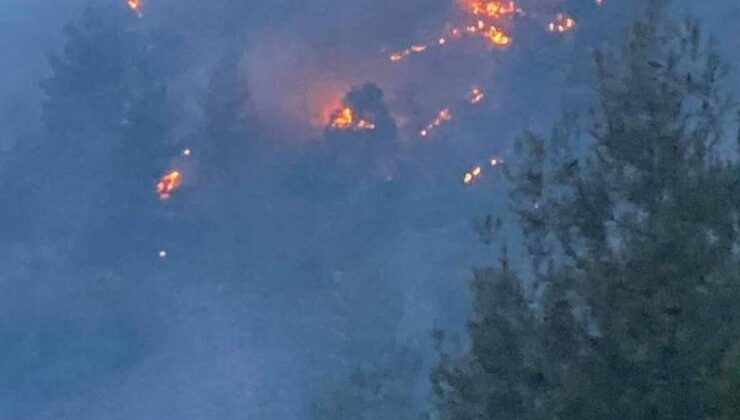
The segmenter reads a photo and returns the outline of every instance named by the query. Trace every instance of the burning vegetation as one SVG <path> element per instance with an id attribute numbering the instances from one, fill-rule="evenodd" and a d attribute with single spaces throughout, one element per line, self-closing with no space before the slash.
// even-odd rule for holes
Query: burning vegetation
<path id="1" fill-rule="evenodd" d="M 485 95 L 483 91 L 479 88 L 475 87 L 477 88 L 473 88 L 469 94 L 469 103 L 475 105 L 475 104 L 479 104 L 481 102 L 485 99 Z"/>
<path id="2" fill-rule="evenodd" d="M 129 8 L 133 11 L 140 17 L 143 15 L 143 0 L 127 0 L 127 4 Z"/>
<path id="3" fill-rule="evenodd" d="M 420 131 L 420 136 L 425 137 L 431 134 L 435 129 L 443 124 L 452 121 L 452 116 L 451 112 L 449 108 L 444 108 L 439 112 L 433 121 L 428 124 L 425 128 Z"/>
<path id="4" fill-rule="evenodd" d="M 173 170 L 162 176 L 157 184 L 156 189 L 160 199 L 165 200 L 169 199 L 174 192 L 178 189 L 181 184 L 182 180 L 182 176 L 180 172 L 176 170 Z"/>
<path id="5" fill-rule="evenodd" d="M 476 180 L 481 177 L 483 172 L 482 167 L 478 166 L 477 166 L 471 170 L 464 175 L 464 179 L 463 180 L 464 184 L 468 185 L 475 181 Z"/>
<path id="6" fill-rule="evenodd" d="M 516 5 L 514 1 L 497 1 L 475 0 L 461 0 L 459 3 L 465 10 L 477 16 L 484 16 L 490 18 L 498 18 L 516 13 L 517 9 Z"/>
<path id="7" fill-rule="evenodd" d="M 432 42 L 416 44 L 402 50 L 392 52 L 389 56 L 389 60 L 394 63 L 402 61 L 411 55 L 424 53 L 432 47 L 443 47 L 449 45 L 449 38 L 460 38 L 464 35 L 479 36 L 485 38 L 492 46 L 503 47 L 512 43 L 513 38 L 502 25 L 502 20 L 522 11 L 518 9 L 515 2 L 511 1 L 460 0 L 459 4 L 463 10 L 475 17 L 476 21 L 466 26 L 452 26 L 448 33 L 438 38 Z"/>
<path id="8" fill-rule="evenodd" d="M 512 27 L 512 19 L 516 16 L 527 16 L 515 1 L 481 0 L 456 0 L 459 6 L 471 23 L 466 25 L 465 22 L 448 23 L 444 32 L 440 36 L 425 43 L 417 43 L 389 54 L 388 59 L 394 63 L 400 62 L 411 56 L 425 53 L 436 48 L 446 48 L 465 38 L 472 37 L 485 39 L 488 44 L 494 47 L 506 47 L 512 44 L 514 38 L 509 31 Z M 382 91 L 371 82 L 349 92 L 341 102 L 336 97 L 329 101 L 334 106 L 322 106 L 323 114 L 312 121 L 317 125 L 322 125 L 328 130 L 338 132 L 359 132 L 375 130 L 379 132 L 388 133 L 391 138 L 395 135 L 397 126 L 382 101 Z M 156 192 L 161 200 L 168 200 L 182 184 L 182 173 L 177 170 L 171 170 L 162 176 L 156 184 Z M 564 13 L 558 13 L 545 28 L 551 33 L 565 33 L 574 29 L 578 23 L 574 18 Z M 432 135 L 439 127 L 452 121 L 452 111 L 448 106 L 437 113 L 433 120 L 420 130 L 418 135 L 425 137 Z M 485 165 L 477 165 L 463 175 L 463 183 L 468 186 L 483 177 Z M 479 87 L 473 87 L 467 93 L 465 100 L 470 105 L 478 105 L 486 99 L 486 93 Z M 126 0 L 127 7 L 139 17 L 143 16 L 144 0 Z M 490 166 L 495 167 L 503 163 L 502 159 L 495 157 L 489 160 Z M 157 253 L 160 258 L 168 258 L 168 250 L 162 249 Z M 193 151 L 189 148 L 181 150 L 181 156 L 189 157 Z M 594 0 L 597 6 L 601 6 L 605 0 Z"/>
<path id="9" fill-rule="evenodd" d="M 360 131 L 367 130 L 373 130 L 376 128 L 374 123 L 368 119 L 358 118 L 356 117 L 356 113 L 350 106 L 343 106 L 342 108 L 334 112 L 331 118 L 330 127 L 336 130 L 356 130 Z"/>
<path id="10" fill-rule="evenodd" d="M 474 168 L 464 174 L 463 181 L 464 185 L 469 185 L 481 178 L 483 174 L 483 166 L 475 166 Z M 492 157 L 489 162 L 491 167 L 495 167 L 500 165 L 503 163 L 503 159 L 496 157 Z"/>
<path id="11" fill-rule="evenodd" d="M 574 29 L 576 25 L 576 20 L 566 14 L 560 13 L 556 15 L 554 20 L 548 24 L 547 28 L 549 32 L 558 33 L 563 33 L 568 32 Z"/>
<path id="12" fill-rule="evenodd" d="M 512 41 L 512 37 L 502 28 L 494 26 L 490 26 L 485 33 L 485 37 L 489 40 L 492 45 L 499 46 L 505 46 L 509 45 Z"/>

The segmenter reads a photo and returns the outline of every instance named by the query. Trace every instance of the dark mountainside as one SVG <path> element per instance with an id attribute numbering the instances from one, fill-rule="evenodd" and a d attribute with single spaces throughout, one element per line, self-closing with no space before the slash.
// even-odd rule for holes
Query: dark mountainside
<path id="1" fill-rule="evenodd" d="M 629 1 L 523 0 L 507 10 L 509 2 L 463 0 L 247 1 L 145 0 L 141 2 L 71 0 L 66 4 L 10 1 L 0 18 L 0 40 L 9 60 L 0 64 L 0 403 L 0 419 L 355 419 L 740 419 L 740 217 L 739 109 L 735 101 L 738 4 L 721 0 L 713 7 L 688 1 Z M 457 39 L 453 27 L 474 22 Z"/>

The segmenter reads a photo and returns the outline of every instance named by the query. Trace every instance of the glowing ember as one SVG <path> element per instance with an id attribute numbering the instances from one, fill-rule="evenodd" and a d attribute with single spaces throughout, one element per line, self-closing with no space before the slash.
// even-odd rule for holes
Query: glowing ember
<path id="1" fill-rule="evenodd" d="M 576 25 L 576 21 L 571 17 L 565 14 L 559 13 L 561 14 L 556 15 L 555 19 L 549 23 L 547 28 L 550 32 L 557 33 L 564 33 L 574 29 Z"/>
<path id="2" fill-rule="evenodd" d="M 452 120 L 452 115 L 449 108 L 444 108 L 437 114 L 436 118 L 423 129 L 419 132 L 420 136 L 425 137 L 429 135 L 436 128 L 443 124 Z"/>
<path id="3" fill-rule="evenodd" d="M 413 45 L 406 49 L 394 52 L 389 56 L 390 61 L 397 62 L 401 61 L 407 57 L 412 54 L 419 54 L 428 50 L 428 46 L 424 44 L 417 44 Z M 443 43 L 439 44 L 442 45 Z"/>
<path id="4" fill-rule="evenodd" d="M 485 97 L 485 95 L 480 88 L 473 88 L 470 93 L 469 96 L 469 102 L 472 104 L 477 104 L 481 102 Z"/>
<path id="5" fill-rule="evenodd" d="M 490 161 L 491 166 L 494 167 L 499 165 L 503 163 L 503 159 L 493 157 Z"/>
<path id="6" fill-rule="evenodd" d="M 486 38 L 494 45 L 499 46 L 505 46 L 509 45 L 512 41 L 512 37 L 501 28 L 494 26 L 490 26 L 488 30 L 485 34 Z"/>
<path id="7" fill-rule="evenodd" d="M 127 3 L 130 9 L 137 13 L 137 15 L 142 16 L 142 14 L 143 0 L 127 0 Z"/>
<path id="8" fill-rule="evenodd" d="M 182 177 L 180 172 L 175 170 L 168 173 L 163 176 L 160 180 L 157 185 L 157 192 L 161 200 L 166 200 L 170 198 L 172 193 L 179 187 L 182 181 Z"/>
<path id="9" fill-rule="evenodd" d="M 507 46 L 513 41 L 512 37 L 501 27 L 493 25 L 487 26 L 485 22 L 479 19 L 477 22 L 466 27 L 465 28 L 465 33 L 472 35 L 479 35 L 487 39 L 492 44 L 496 46 Z M 454 37 L 460 36 L 460 30 L 454 27 L 451 32 Z"/>
<path id="10" fill-rule="evenodd" d="M 464 184 L 468 185 L 475 181 L 476 180 L 481 177 L 483 172 L 482 167 L 478 166 L 477 166 L 465 174 L 463 180 Z"/>
<path id="11" fill-rule="evenodd" d="M 167 257 L 168 256 L 168 252 L 167 251 L 163 249 L 164 250 L 160 250 L 158 253 L 159 258 L 163 259 Z"/>
<path id="12" fill-rule="evenodd" d="M 372 123 L 365 120 L 360 120 L 359 122 L 358 120 L 357 128 L 363 130 L 371 130 L 375 129 L 375 124 Z"/>
<path id="13" fill-rule="evenodd" d="M 188 157 L 186 156 L 190 156 L 192 152 L 191 149 L 187 148 L 182 151 L 182 155 Z"/>
<path id="14" fill-rule="evenodd" d="M 360 119 L 356 121 L 354 109 L 346 106 L 337 111 L 333 115 L 331 121 L 331 127 L 340 130 L 347 130 L 351 129 L 360 130 L 372 130 L 376 128 L 374 123 L 366 119 Z"/>

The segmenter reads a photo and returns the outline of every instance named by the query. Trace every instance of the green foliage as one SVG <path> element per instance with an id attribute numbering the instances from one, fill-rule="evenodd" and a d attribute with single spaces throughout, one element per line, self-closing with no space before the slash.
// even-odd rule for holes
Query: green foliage
<path id="1" fill-rule="evenodd" d="M 576 117 L 567 115 L 547 140 L 527 132 L 517 143 L 515 166 L 508 171 L 511 184 L 510 203 L 522 230 L 531 268 L 525 277 L 533 289 L 526 298 L 517 285 L 523 282 L 506 268 L 476 271 L 473 282 L 474 301 L 468 352 L 455 358 L 443 353 L 433 378 L 440 416 L 452 419 L 705 418 L 714 412 L 715 379 L 723 355 L 734 336 L 739 288 L 738 254 L 738 162 L 721 158 L 728 142 L 724 131 L 731 102 L 721 94 L 723 67 L 711 41 L 704 41 L 697 24 L 689 20 L 677 25 L 666 17 L 660 2 L 653 1 L 644 17 L 636 22 L 627 45 L 618 53 L 598 52 L 596 58 L 599 78 L 598 104 L 593 111 L 584 154 L 573 153 L 578 134 Z M 722 387 L 724 404 L 732 406 L 733 367 L 726 367 Z"/>
<path id="2" fill-rule="evenodd" d="M 530 407 L 536 403 L 534 391 L 544 383 L 544 375 L 538 371 L 535 356 L 532 314 L 520 286 L 521 282 L 508 268 L 508 263 L 504 262 L 501 268 L 480 269 L 475 271 L 471 287 L 474 298 L 474 314 L 469 324 L 471 343 L 470 352 L 456 359 L 442 351 L 441 361 L 432 374 L 434 389 L 443 419 L 466 420 L 496 418 L 532 418 Z"/>
<path id="3" fill-rule="evenodd" d="M 33 192 L 46 214 L 39 219 L 53 221 L 49 226 L 41 222 L 37 228 L 45 238 L 61 238 L 73 245 L 80 258 L 106 264 L 140 255 L 151 255 L 152 234 L 156 231 L 157 221 L 151 218 L 151 210 L 158 204 L 154 188 L 174 152 L 165 146 L 168 123 L 166 77 L 156 63 L 158 59 L 153 53 L 156 43 L 137 28 L 139 19 L 115 5 L 93 5 L 87 9 L 79 21 L 65 28 L 66 41 L 61 54 L 48 57 L 53 74 L 40 85 L 44 93 L 43 116 L 46 132 L 34 150 L 35 159 L 45 162 L 45 167 L 30 175 L 39 185 Z"/>
<path id="4" fill-rule="evenodd" d="M 387 353 L 380 361 L 368 366 L 355 367 L 350 374 L 335 381 L 327 388 L 321 390 L 322 394 L 311 402 L 310 418 L 318 420 L 368 420 L 385 419 L 408 420 L 421 420 L 428 418 L 418 410 L 419 405 L 414 391 L 421 365 L 417 349 L 401 347 Z"/>
<path id="5" fill-rule="evenodd" d="M 725 420 L 735 419 L 740 418 L 740 347 L 737 344 L 728 351 L 723 360 L 721 374 L 718 383 L 718 396 L 719 418 Z"/>

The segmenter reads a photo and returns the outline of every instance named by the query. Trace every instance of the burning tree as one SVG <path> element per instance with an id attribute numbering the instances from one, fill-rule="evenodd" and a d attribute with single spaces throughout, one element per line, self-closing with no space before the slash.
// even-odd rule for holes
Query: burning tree
<path id="1" fill-rule="evenodd" d="M 383 91 L 374 84 L 368 83 L 351 90 L 345 97 L 341 106 L 331 116 L 327 129 L 327 134 L 347 132 L 365 131 L 383 138 L 391 139 L 396 137 L 396 126 L 383 100 Z"/>
<path id="2" fill-rule="evenodd" d="M 740 193 L 740 163 L 719 158 L 729 139 L 724 134 L 729 104 L 720 92 L 723 67 L 711 43 L 705 43 L 695 22 L 677 25 L 668 20 L 658 2 L 652 2 L 647 14 L 634 25 L 630 40 L 620 53 L 597 53 L 599 82 L 598 99 L 588 139 L 582 139 L 573 118 L 565 118 L 548 141 L 528 132 L 518 141 L 513 168 L 509 172 L 511 184 L 510 204 L 522 230 L 528 265 L 526 280 L 504 257 L 500 266 L 477 270 L 471 285 L 473 297 L 469 350 L 458 357 L 444 352 L 432 378 L 441 419 L 554 418 L 583 419 L 663 418 L 694 419 L 714 416 L 715 377 L 736 330 L 740 291 L 738 264 Z M 726 357 L 722 388 L 726 404 L 736 404 L 726 391 L 736 386 L 736 350 Z M 577 155 L 571 150 L 575 140 L 586 141 L 587 153 Z"/>
<path id="3" fill-rule="evenodd" d="M 166 85 L 164 80 L 168 75 L 157 70 L 156 48 L 157 42 L 133 30 L 137 18 L 124 10 L 124 5 L 95 5 L 87 9 L 79 22 L 65 28 L 66 42 L 63 52 L 50 58 L 53 74 L 41 84 L 44 92 L 43 116 L 49 140 L 39 147 L 37 157 L 47 163 L 43 182 L 38 183 L 37 193 L 39 202 L 47 211 L 60 213 L 55 217 L 42 217 L 41 220 L 54 220 L 54 226 L 38 226 L 49 235 L 74 238 L 81 258 L 90 258 L 99 263 L 119 261 L 136 254 L 151 255 L 147 224 L 156 224 L 147 214 L 158 203 L 152 190 L 163 169 L 161 159 L 167 154 L 163 142 L 167 120 L 165 104 Z M 101 240 L 106 240 L 106 246 L 99 246 Z"/>

